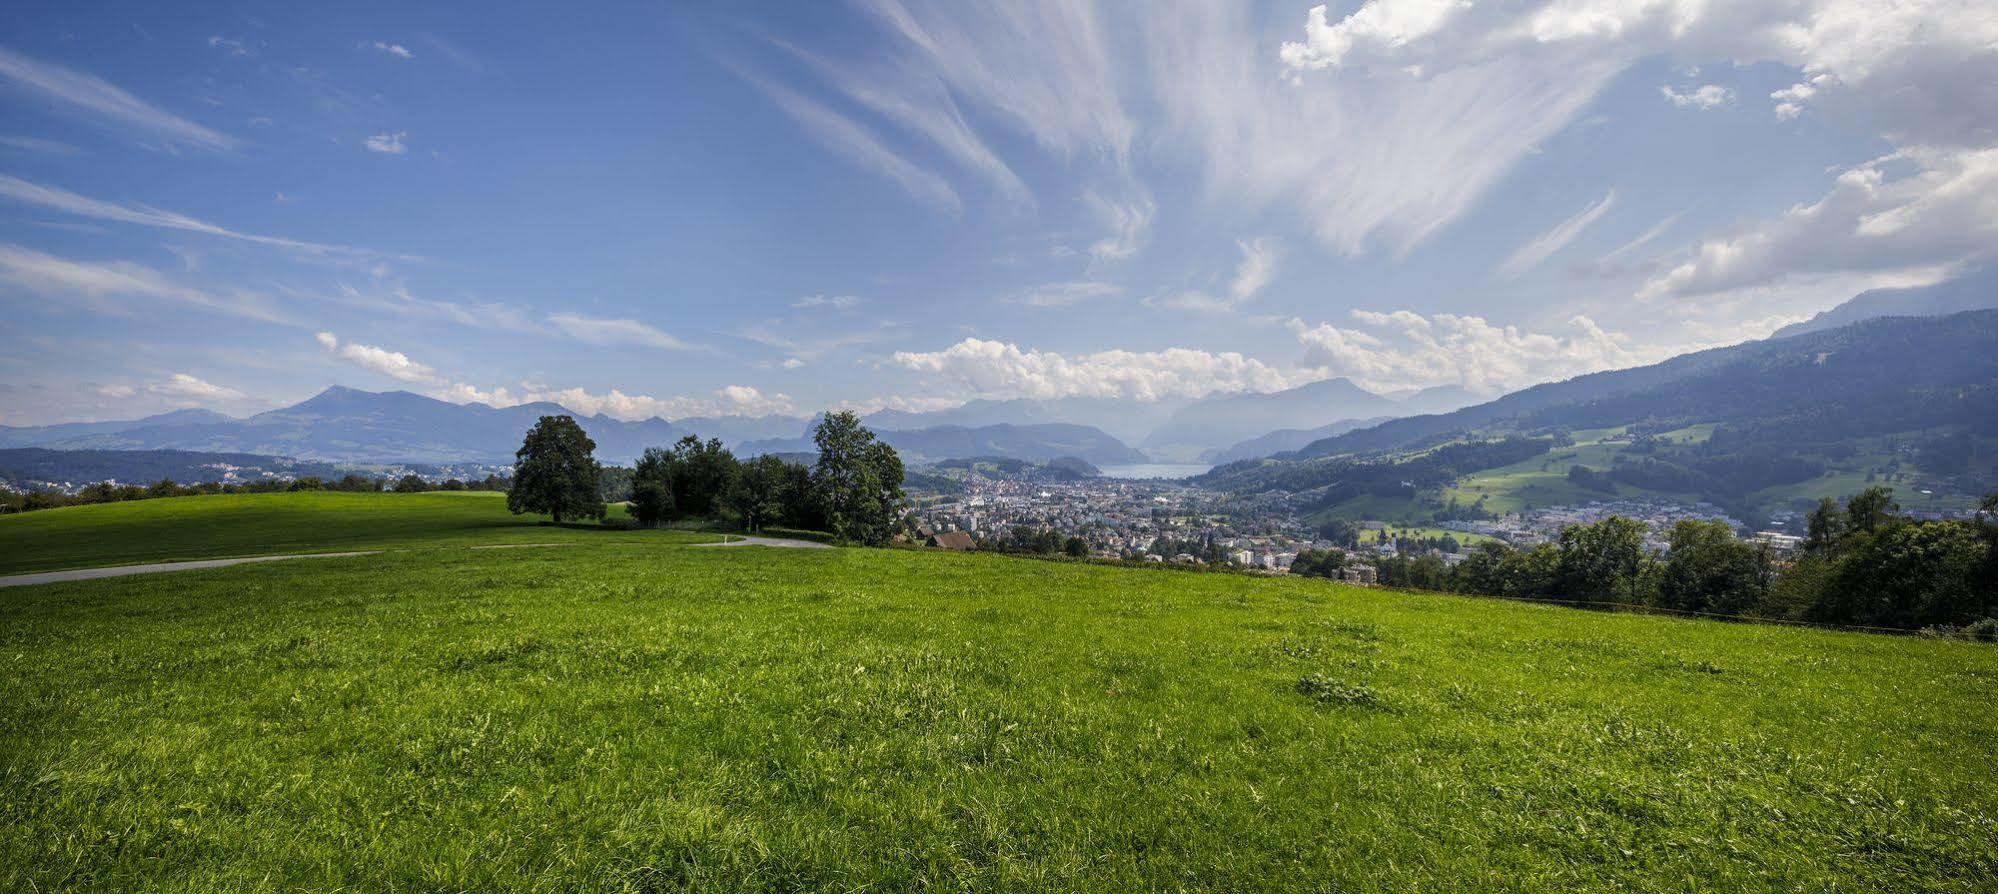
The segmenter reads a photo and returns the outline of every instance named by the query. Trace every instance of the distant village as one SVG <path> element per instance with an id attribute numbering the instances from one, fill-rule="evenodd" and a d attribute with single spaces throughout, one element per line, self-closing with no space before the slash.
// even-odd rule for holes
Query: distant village
<path id="1" fill-rule="evenodd" d="M 1211 564 L 1217 560 L 1242 569 L 1286 574 L 1301 551 L 1341 549 L 1350 553 L 1343 577 L 1359 583 L 1373 583 L 1371 560 L 1410 554 L 1435 554 L 1449 567 L 1466 560 L 1478 541 L 1492 538 L 1522 549 L 1557 540 L 1563 528 L 1619 516 L 1640 522 L 1646 527 L 1645 548 L 1655 554 L 1664 554 L 1671 526 L 1682 520 L 1719 521 L 1740 533 L 1745 526 L 1715 505 L 1641 500 L 1606 500 L 1581 505 L 1544 507 L 1487 520 L 1447 521 L 1423 528 L 1420 537 L 1398 525 L 1374 521 L 1355 522 L 1359 543 L 1336 542 L 1303 521 L 1281 495 L 1245 498 L 1168 481 L 1101 478 L 1059 482 L 973 473 L 961 477 L 962 494 L 917 495 L 911 514 L 917 537 L 933 546 L 949 549 L 1003 549 L 1024 531 L 1050 532 L 1063 540 L 1080 539 L 1088 557 L 1181 564 Z M 1754 532 L 1747 538 L 1769 548 L 1779 559 L 1795 553 L 1803 539 L 1780 526 L 1797 522 L 1793 513 L 1781 513 L 1770 530 Z M 1212 545 L 1196 553 L 1187 544 Z"/>

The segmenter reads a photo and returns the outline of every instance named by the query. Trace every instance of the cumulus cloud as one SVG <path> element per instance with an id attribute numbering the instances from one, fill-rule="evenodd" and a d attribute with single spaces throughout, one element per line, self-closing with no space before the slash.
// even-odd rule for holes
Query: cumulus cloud
<path id="1" fill-rule="evenodd" d="M 1308 380 L 1235 352 L 1216 353 L 1180 348 L 1146 352 L 1115 350 L 1071 356 L 1019 347 L 1005 342 L 967 338 L 943 350 L 931 352 L 896 352 L 892 362 L 905 369 L 928 376 L 978 397 L 1018 397 L 1042 399 L 1069 397 L 1109 397 L 1151 401 L 1172 397 L 1199 397 L 1218 392 L 1282 390 Z"/>
<path id="2" fill-rule="evenodd" d="M 380 41 L 371 41 L 363 46 L 379 53 L 406 60 L 413 58 L 413 53 L 404 46 L 395 43 Z"/>
<path id="3" fill-rule="evenodd" d="M 392 133 L 385 132 L 369 136 L 364 142 L 365 148 L 372 152 L 397 155 L 404 154 L 407 150 L 405 142 L 406 132 L 399 131 Z"/>
<path id="4" fill-rule="evenodd" d="M 160 109 L 95 76 L 57 65 L 39 61 L 0 46 L 0 77 L 30 91 L 62 108 L 90 115 L 171 145 L 218 151 L 234 150 L 238 144 L 233 138 Z"/>
<path id="5" fill-rule="evenodd" d="M 436 393 L 439 398 L 456 402 L 477 402 L 499 407 L 538 402 L 550 402 L 586 416 L 600 414 L 627 421 L 658 417 L 669 419 L 720 416 L 762 416 L 797 413 L 790 396 L 781 393 L 765 394 L 750 385 L 727 385 L 702 398 L 678 397 L 659 398 L 642 394 L 628 394 L 615 388 L 599 393 L 578 387 L 558 388 L 525 381 L 517 391 L 503 387 L 484 389 L 461 383 L 452 385 Z"/>
<path id="6" fill-rule="evenodd" d="M 333 333 L 321 331 L 314 336 L 321 346 L 334 355 L 358 367 L 408 383 L 433 386 L 445 384 L 443 378 L 431 367 L 413 360 L 401 352 L 339 340 Z"/>
<path id="7" fill-rule="evenodd" d="M 1643 365 L 1682 352 L 1686 347 L 1634 346 L 1626 335 L 1606 331 L 1585 315 L 1569 319 L 1566 332 L 1535 333 L 1512 326 L 1496 326 L 1479 317 L 1442 314 L 1427 316 L 1404 310 L 1387 313 L 1354 310 L 1351 315 L 1358 327 L 1346 328 L 1324 323 L 1313 326 L 1294 318 L 1287 324 L 1306 350 L 1305 363 L 1322 368 L 1327 375 L 1346 377 L 1371 390 L 1384 391 L 1454 385 L 1488 395 L 1595 371 Z"/>
<path id="8" fill-rule="evenodd" d="M 791 397 L 781 393 L 766 394 L 748 385 L 727 385 L 704 397 L 661 397 L 629 393 L 615 387 L 600 393 L 580 387 L 559 387 L 523 380 L 515 387 L 502 386 L 484 387 L 450 377 L 397 351 L 341 340 L 332 332 L 318 332 L 314 339 L 329 353 L 360 368 L 425 388 L 431 396 L 457 403 L 480 403 L 499 408 L 538 402 L 552 402 L 585 416 L 604 415 L 627 421 L 655 417 L 678 419 L 693 416 L 760 416 L 796 413 Z"/>
<path id="9" fill-rule="evenodd" d="M 1662 95 L 1675 106 L 1682 108 L 1693 108 L 1701 110 L 1711 109 L 1732 102 L 1736 93 L 1730 88 L 1710 84 L 1700 86 L 1689 91 L 1681 92 L 1668 85 L 1660 88 Z"/>
<path id="10" fill-rule="evenodd" d="M 1564 248 L 1612 207 L 1617 193 L 1612 189 L 1600 199 L 1524 244 L 1498 266 L 1497 275 L 1507 278 L 1515 278 L 1537 267 L 1549 257 Z"/>
<path id="11" fill-rule="evenodd" d="M 690 350 L 693 346 L 653 326 L 628 318 L 603 319 L 587 317 L 571 313 L 557 313 L 549 316 L 548 320 L 556 329 L 572 338 L 589 343 L 611 345 L 631 345 L 668 350 Z"/>
<path id="12" fill-rule="evenodd" d="M 1998 147 L 1962 150 L 1914 146 L 1839 173 L 1829 194 L 1815 203 L 1793 207 L 1779 217 L 1740 233 L 1707 239 L 1699 245 L 1692 258 L 1644 284 L 1639 297 L 1692 296 L 1777 282 L 1790 278 L 1837 272 L 1950 265 L 1989 255 L 1998 244 Z"/>

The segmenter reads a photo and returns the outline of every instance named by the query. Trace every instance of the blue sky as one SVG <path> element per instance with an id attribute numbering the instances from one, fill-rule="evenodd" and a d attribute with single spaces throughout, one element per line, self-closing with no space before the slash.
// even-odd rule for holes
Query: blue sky
<path id="1" fill-rule="evenodd" d="M 975 397 L 1115 396 L 1147 401 L 1280 388 L 1341 374 L 1380 391 L 1458 384 L 1486 393 L 1764 335 L 1872 286 L 1932 282 L 1982 264 L 1998 240 L 1998 12 L 1979 2 L 1584 0 L 1239 4 L 933 3 L 859 0 L 772 8 L 735 4 L 547 5 L 11 3 L 0 20 L 0 425 L 127 417 L 188 405 L 242 414 L 297 401 L 333 383 L 501 403 L 543 398 L 623 417 L 945 407 Z"/>

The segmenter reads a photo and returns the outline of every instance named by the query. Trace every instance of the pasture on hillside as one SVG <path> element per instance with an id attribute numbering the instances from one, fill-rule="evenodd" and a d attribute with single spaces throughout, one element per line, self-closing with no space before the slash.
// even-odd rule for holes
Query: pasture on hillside
<path id="1" fill-rule="evenodd" d="M 1975 891 L 1998 887 L 1998 649 L 1982 644 L 1662 618 L 1254 577 L 902 550 L 705 549 L 663 532 L 560 531 L 528 525 L 521 531 L 564 536 L 563 547 L 483 551 L 443 548 L 0 590 L 0 889 L 13 891 L 828 890 Z M 17 568 L 183 554 L 206 533 L 246 549 L 226 498 L 163 499 L 184 543 L 157 534 L 123 554 L 108 542 L 83 550 L 0 519 L 0 545 Z M 331 524 L 344 507 L 292 494 L 263 508 L 288 551 L 389 542 Z M 456 523 L 458 503 L 366 494 L 383 521 L 430 513 L 441 538 L 396 528 L 418 546 L 520 538 L 511 527 Z"/>
<path id="2" fill-rule="evenodd" d="M 546 525 L 536 516 L 514 516 L 506 510 L 504 493 L 480 492 L 399 493 L 308 491 L 292 493 L 220 494 L 89 505 L 0 516 L 0 574 L 194 559 L 389 548 L 402 549 L 439 547 L 640 538 L 657 540 L 665 532 L 613 532 Z M 611 504 L 612 518 L 623 518 L 624 506 Z M 712 539 L 699 535 L 677 535 L 694 539 Z"/>

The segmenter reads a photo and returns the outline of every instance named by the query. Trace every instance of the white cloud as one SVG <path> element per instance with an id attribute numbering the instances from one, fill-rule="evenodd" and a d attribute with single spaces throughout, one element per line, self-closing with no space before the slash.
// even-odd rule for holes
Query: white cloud
<path id="1" fill-rule="evenodd" d="M 299 296 L 332 301 L 355 308 L 392 313 L 414 319 L 435 320 L 476 328 L 542 334 L 550 331 L 537 320 L 533 312 L 525 307 L 495 302 L 457 302 L 419 297 L 402 284 L 378 284 L 366 290 L 342 283 L 331 295 L 303 294 Z"/>
<path id="2" fill-rule="evenodd" d="M 956 192 L 944 178 L 929 169 L 910 161 L 887 147 L 865 127 L 815 101 L 787 88 L 750 74 L 742 73 L 743 77 L 767 95 L 772 101 L 826 148 L 853 164 L 873 171 L 895 182 L 916 199 L 944 211 L 955 213 L 963 206 Z"/>
<path id="3" fill-rule="evenodd" d="M 173 146 L 184 146 L 215 151 L 227 151 L 237 148 L 237 141 L 231 137 L 162 110 L 95 76 L 53 64 L 39 61 L 0 47 L 0 77 L 32 91 L 67 108 L 93 115 L 134 130 Z"/>
<path id="4" fill-rule="evenodd" d="M 413 53 L 403 45 L 382 41 L 372 41 L 364 45 L 364 47 L 383 54 L 406 60 L 413 58 Z"/>
<path id="5" fill-rule="evenodd" d="M 1278 261 L 1279 243 L 1271 238 L 1258 238 L 1251 240 L 1238 240 L 1237 244 L 1243 255 L 1229 288 L 1229 296 L 1234 305 L 1246 302 L 1262 290 L 1274 276 Z"/>
<path id="6" fill-rule="evenodd" d="M 807 365 L 805 361 L 795 357 L 791 357 L 786 359 L 780 364 L 782 368 L 789 370 L 799 369 Z"/>
<path id="7" fill-rule="evenodd" d="M 1549 257 L 1564 248 L 1612 207 L 1616 197 L 1616 190 L 1611 190 L 1598 200 L 1524 244 L 1498 266 L 1496 273 L 1503 278 L 1515 278 L 1537 267 Z"/>
<path id="8" fill-rule="evenodd" d="M 262 322 L 296 326 L 296 322 L 265 296 L 244 290 L 216 292 L 184 285 L 151 268 L 128 262 L 94 262 L 69 260 L 18 245 L 0 244 L 0 280 L 19 288 L 51 299 L 80 298 L 91 304 L 91 309 L 103 313 L 123 313 L 125 307 L 103 301 L 112 297 L 160 299 Z"/>
<path id="9" fill-rule="evenodd" d="M 1094 281 L 1060 281 L 1041 284 L 1022 290 L 1002 299 L 1010 303 L 1042 308 L 1067 307 L 1084 301 L 1117 296 L 1125 291 L 1122 287 L 1114 284 Z"/>
<path id="10" fill-rule="evenodd" d="M 1959 264 L 1990 255 L 1998 245 L 1998 147 L 1961 150 L 1912 147 L 1841 172 L 1828 195 L 1813 204 L 1795 206 L 1779 217 L 1737 234 L 1702 241 L 1692 258 L 1644 284 L 1639 297 L 1690 296 L 1779 282 L 1788 278 L 1818 274 Z"/>
<path id="11" fill-rule="evenodd" d="M 202 403 L 245 400 L 248 396 L 239 390 L 212 383 L 186 373 L 176 373 L 164 382 L 147 385 L 146 390 L 150 393 L 174 399 L 183 402 L 198 402 Z"/>
<path id="12" fill-rule="evenodd" d="M 828 307 L 842 311 L 849 310 L 864 302 L 859 296 L 847 295 L 812 295 L 799 298 L 790 305 L 794 308 L 801 309 Z"/>
<path id="13" fill-rule="evenodd" d="M 444 381 L 434 368 L 413 360 L 403 353 L 372 346 L 340 341 L 333 333 L 321 331 L 315 337 L 319 344 L 334 355 L 361 368 L 387 376 L 403 382 L 424 385 L 443 385 Z"/>
<path id="14" fill-rule="evenodd" d="M 1477 65 L 1497 57 L 1587 56 L 1626 66 L 1646 57 L 1664 56 L 1685 62 L 1775 62 L 1803 71 L 1808 89 L 1780 99 L 1799 111 L 1805 102 L 1855 102 L 1882 118 L 1887 132 L 1921 143 L 1989 140 L 1990 124 L 1998 115 L 1998 20 L 1987 4 L 1962 0 L 1739 0 L 1723 3 L 1686 0 L 1559 0 L 1477 5 L 1447 0 L 1369 0 L 1342 21 L 1331 23 L 1322 5 L 1308 14 L 1304 40 L 1284 44 L 1279 56 L 1298 73 L 1339 66 L 1398 71 L 1414 66 L 1431 73 Z"/>
<path id="15" fill-rule="evenodd" d="M 1242 256 L 1223 296 L 1202 288 L 1171 290 L 1145 297 L 1141 302 L 1148 307 L 1186 310 L 1211 313 L 1231 313 L 1260 292 L 1274 275 L 1280 254 L 1277 240 L 1267 237 L 1250 240 L 1236 240 Z"/>
<path id="16" fill-rule="evenodd" d="M 1482 394 L 1495 394 L 1535 384 L 1601 370 L 1644 365 L 1682 352 L 1683 347 L 1634 346 L 1626 335 L 1605 331 L 1585 315 L 1571 318 L 1566 333 L 1535 333 L 1512 326 L 1495 326 L 1480 317 L 1439 314 L 1427 317 L 1406 310 L 1384 313 L 1355 310 L 1351 315 L 1361 328 L 1341 328 L 1325 322 L 1312 327 L 1295 318 L 1288 325 L 1306 350 L 1305 363 L 1322 368 L 1327 375 L 1344 376 L 1369 389 L 1381 392 L 1456 384 Z"/>
<path id="17" fill-rule="evenodd" d="M 1668 216 L 1629 241 L 1598 258 L 1595 263 L 1600 266 L 1609 264 L 1635 252 L 1657 239 L 1674 226 L 1684 213 L 1680 212 Z"/>
<path id="18" fill-rule="evenodd" d="M 1101 20 L 1095 5 L 1061 0 L 999 4 L 967 4 L 941 0 L 862 0 L 865 6 L 913 53 L 912 61 L 961 95 L 971 97 L 1024 130 L 1044 148 L 1070 158 L 1087 153 L 1123 160 L 1128 156 L 1135 125 L 1123 107 L 1111 45 L 1120 32 Z"/>
<path id="19" fill-rule="evenodd" d="M 387 154 L 403 154 L 408 150 L 405 144 L 406 132 L 399 131 L 392 133 L 385 132 L 369 136 L 364 142 L 365 148 L 373 152 Z"/>
<path id="20" fill-rule="evenodd" d="M 145 205 L 126 204 L 95 199 L 55 187 L 36 183 L 0 173 L 0 198 L 51 209 L 78 216 L 101 220 L 198 233 L 293 250 L 311 254 L 362 257 L 384 257 L 379 253 L 355 247 L 315 243 L 236 231 L 178 213 Z"/>
<path id="21" fill-rule="evenodd" d="M 1689 91 L 1681 92 L 1668 85 L 1660 88 L 1662 95 L 1677 107 L 1704 110 L 1710 109 L 1733 102 L 1736 93 L 1730 88 L 1710 84 L 1701 86 Z"/>
<path id="22" fill-rule="evenodd" d="M 899 367 L 939 379 L 977 397 L 1021 397 L 1043 399 L 1067 397 L 1113 397 L 1149 401 L 1170 397 L 1198 397 L 1218 392 L 1279 390 L 1309 381 L 1235 352 L 1216 353 L 1180 348 L 1146 352 L 1113 350 L 1071 357 L 1056 353 L 1021 348 L 1009 343 L 968 338 L 943 350 L 932 352 L 897 352 L 892 359 Z"/>
<path id="23" fill-rule="evenodd" d="M 1476 4 L 1439 0 L 1368 0 L 1348 16 L 1333 22 L 1322 5 L 1310 11 L 1302 40 L 1285 44 L 1279 55 L 1302 82 L 1338 79 L 1325 69 L 1362 70 L 1375 81 L 1417 76 L 1434 82 L 1495 63 L 1572 66 L 1577 82 L 1603 79 L 1643 59 L 1661 57 L 1695 65 L 1719 60 L 1742 65 L 1771 62 L 1798 70 L 1799 82 L 1772 95 L 1776 119 L 1794 119 L 1813 107 L 1838 111 L 1840 119 L 1873 122 L 1885 138 L 1928 170 L 1899 184 L 1907 188 L 1948 184 L 1961 164 L 1945 160 L 1951 154 L 1974 153 L 1998 143 L 1998 19 L 1987 3 L 1958 0 L 1733 0 L 1724 3 L 1689 0 L 1529 0 L 1513 4 Z M 1730 253 L 1756 254 L 1811 218 L 1837 217 L 1796 209 L 1762 228 L 1776 232 L 1708 240 L 1700 260 L 1650 290 L 1688 288 L 1724 268 L 1745 266 Z M 1935 258 L 1958 240 L 1912 223 L 1908 232 L 1924 231 L 1936 241 L 1918 251 L 1914 237 L 1901 238 L 1902 254 Z M 1851 239 L 1846 221 L 1830 227 L 1835 247 L 1821 254 L 1878 245 Z M 1926 200 L 1899 194 L 1903 204 L 1946 205 L 1963 199 L 1960 191 Z M 1853 185 L 1842 182 L 1825 201 L 1834 207 L 1852 199 Z M 1723 98 L 1702 88 L 1688 96 L 1692 105 Z"/>
<path id="24" fill-rule="evenodd" d="M 983 174 L 1007 201 L 1024 206 L 1035 204 L 1032 195 L 1016 173 L 973 131 L 942 81 L 905 64 L 875 64 L 865 77 L 859 72 L 782 42 L 778 45 L 815 67 L 848 97 L 932 142 L 965 168 Z"/>
<path id="25" fill-rule="evenodd" d="M 1094 190 L 1083 193 L 1082 200 L 1098 217 L 1110 233 L 1088 247 L 1092 262 L 1124 260 L 1138 253 L 1144 247 L 1156 210 L 1155 202 L 1148 194 L 1138 191 L 1126 198 L 1111 199 Z"/>
<path id="26" fill-rule="evenodd" d="M 208 40 L 209 46 L 223 50 L 233 57 L 246 57 L 255 56 L 254 52 L 247 48 L 242 41 L 220 35 L 213 35 Z"/>
<path id="27" fill-rule="evenodd" d="M 538 402 L 553 402 L 584 416 L 603 415 L 628 421 L 650 418 L 683 419 L 691 417 L 789 415 L 797 412 L 790 396 L 781 393 L 765 394 L 750 385 L 726 385 L 704 398 L 675 397 L 659 398 L 641 394 L 629 394 L 614 388 L 600 394 L 580 387 L 555 388 L 530 382 L 522 384 L 518 392 L 505 388 L 481 389 L 465 384 L 455 384 L 436 393 L 439 398 L 456 402 L 477 402 L 499 407 Z"/>
<path id="28" fill-rule="evenodd" d="M 668 350 L 689 350 L 695 347 L 653 326 L 631 319 L 610 319 L 586 317 L 571 313 L 557 313 L 549 316 L 548 321 L 559 331 L 577 340 L 595 344 L 614 345 L 631 345 Z"/>
<path id="29" fill-rule="evenodd" d="M 57 156 L 71 156 L 80 153 L 76 147 L 59 141 L 35 137 L 12 135 L 0 135 L 0 145 L 26 152 Z"/>
<path id="30" fill-rule="evenodd" d="M 128 399 L 137 393 L 137 389 L 130 385 L 122 384 L 112 384 L 98 387 L 96 392 L 105 397 L 118 400 Z"/>

